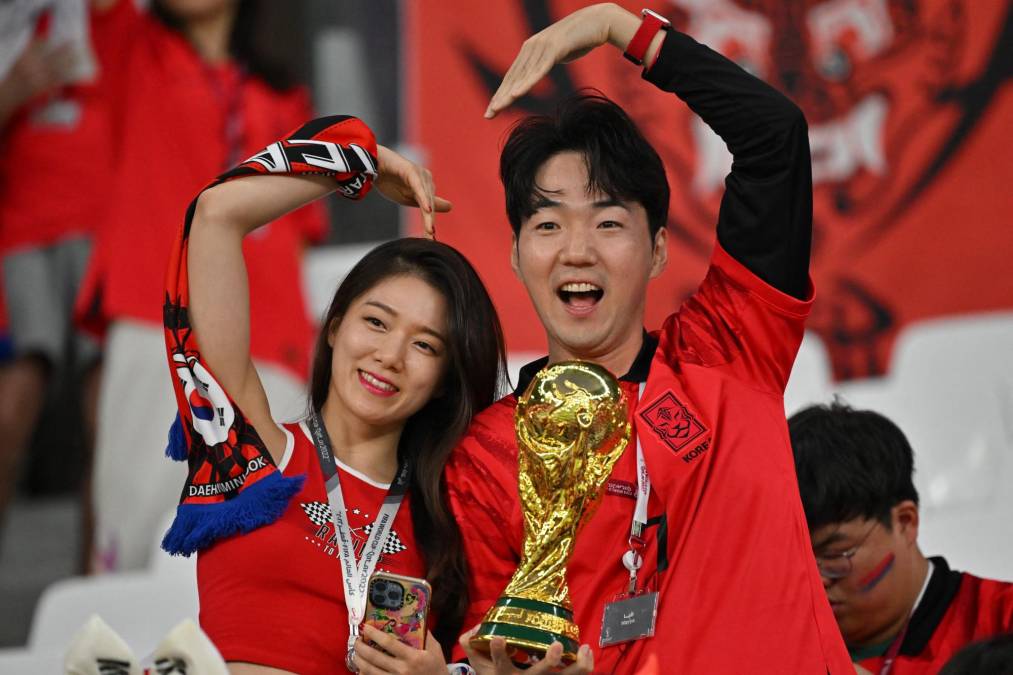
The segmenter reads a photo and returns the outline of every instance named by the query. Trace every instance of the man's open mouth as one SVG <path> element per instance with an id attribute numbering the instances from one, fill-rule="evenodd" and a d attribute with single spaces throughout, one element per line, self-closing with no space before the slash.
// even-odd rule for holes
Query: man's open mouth
<path id="1" fill-rule="evenodd" d="M 588 282 L 568 282 L 559 287 L 557 294 L 567 307 L 577 311 L 589 311 L 604 297 L 604 290 L 595 284 Z"/>

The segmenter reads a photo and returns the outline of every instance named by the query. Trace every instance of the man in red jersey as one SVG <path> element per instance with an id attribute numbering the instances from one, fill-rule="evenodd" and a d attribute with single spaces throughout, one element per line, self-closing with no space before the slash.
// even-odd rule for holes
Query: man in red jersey
<path id="1" fill-rule="evenodd" d="M 835 617 L 854 661 L 874 674 L 908 675 L 936 673 L 955 653 L 970 642 L 1013 630 L 1013 584 L 984 579 L 950 569 L 944 557 L 925 558 L 917 543 L 919 521 L 918 494 L 913 482 L 913 452 L 901 429 L 881 415 L 835 403 L 828 406 L 813 406 L 792 415 L 789 425 L 803 504 L 811 533 L 813 548 Z"/>
<path id="2" fill-rule="evenodd" d="M 584 96 L 564 102 L 555 116 L 529 118 L 515 127 L 502 152 L 501 172 L 514 239 L 512 262 L 546 330 L 549 356 L 522 369 L 518 389 L 479 415 L 447 465 L 448 491 L 462 530 L 471 575 L 469 625 L 479 622 L 508 582 L 522 551 L 523 524 L 517 491 L 517 453 L 513 417 L 518 397 L 543 365 L 573 358 L 598 362 L 617 374 L 630 402 L 633 438 L 613 469 L 596 512 L 583 524 L 566 570 L 581 642 L 591 645 L 596 673 L 854 673 L 820 584 L 796 484 L 783 407 L 783 393 L 813 296 L 808 270 L 811 229 L 811 175 L 806 123 L 797 106 L 717 53 L 668 27 L 658 15 L 638 16 L 607 3 L 579 10 L 526 41 L 485 114 L 491 118 L 536 84 L 551 67 L 609 43 L 646 68 L 643 78 L 682 99 L 727 143 L 735 158 L 722 204 L 711 266 L 698 291 L 655 332 L 644 331 L 646 284 L 666 266 L 668 183 L 659 157 L 620 108 L 601 96 Z M 501 643 L 493 642 L 493 659 L 500 672 L 509 672 Z M 630 636 L 621 622 L 629 608 L 639 617 Z M 555 645 L 539 670 L 558 660 L 560 649 Z M 656 604 L 656 619 L 638 611 Z"/>

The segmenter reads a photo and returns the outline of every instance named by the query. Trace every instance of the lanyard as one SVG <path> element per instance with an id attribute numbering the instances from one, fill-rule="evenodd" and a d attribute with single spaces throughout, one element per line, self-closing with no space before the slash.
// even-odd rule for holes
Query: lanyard
<path id="1" fill-rule="evenodd" d="M 332 520 L 338 539 L 345 602 L 348 614 L 349 632 L 346 665 L 352 670 L 352 652 L 364 614 L 368 581 L 375 569 L 383 547 L 408 486 L 408 464 L 401 464 L 394 482 L 390 486 L 374 522 L 358 564 L 356 560 L 334 453 L 329 437 L 316 411 L 312 411 L 306 421 L 314 441 L 326 485 Z"/>
<path id="2" fill-rule="evenodd" d="M 878 675 L 890 675 L 895 660 L 898 655 L 907 632 L 910 621 L 910 617 L 905 624 L 901 631 L 893 641 L 885 654 L 884 660 Z"/>
<path id="3" fill-rule="evenodd" d="M 632 520 L 630 534 L 628 541 L 629 549 L 622 555 L 622 562 L 630 574 L 628 589 L 628 594 L 632 595 L 636 592 L 637 574 L 643 563 L 642 552 L 646 543 L 643 537 L 643 531 L 646 526 L 648 518 L 647 513 L 651 484 L 639 436 L 637 433 L 637 489 L 636 504 Z M 645 383 L 640 383 L 638 402 L 643 396 Z"/>

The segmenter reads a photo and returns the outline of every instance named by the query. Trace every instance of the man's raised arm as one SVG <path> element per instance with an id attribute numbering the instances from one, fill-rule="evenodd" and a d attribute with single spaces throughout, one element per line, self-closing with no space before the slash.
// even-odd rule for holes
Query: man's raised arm
<path id="1" fill-rule="evenodd" d="M 808 272 L 812 226 L 812 187 L 810 155 L 806 121 L 800 109 L 783 95 L 721 55 L 674 29 L 665 38 L 656 62 L 643 77 L 660 88 L 676 94 L 724 140 L 733 156 L 732 172 L 726 177 L 726 188 L 718 217 L 717 234 L 721 247 L 767 283 L 796 298 L 805 299 L 808 289 Z"/>
<path id="2" fill-rule="evenodd" d="M 655 85 L 680 97 L 725 141 L 734 158 L 718 220 L 717 233 L 721 246 L 754 274 L 782 292 L 804 300 L 808 290 L 808 273 L 812 223 L 812 191 L 810 158 L 806 122 L 799 108 L 776 90 L 727 59 L 676 30 L 660 31 L 650 42 L 642 61 L 652 65 L 643 76 Z M 527 39 L 491 100 L 485 117 L 493 117 L 529 90 L 555 65 L 577 59 L 607 42 L 624 52 L 641 25 L 641 17 L 610 2 L 580 9 Z"/>

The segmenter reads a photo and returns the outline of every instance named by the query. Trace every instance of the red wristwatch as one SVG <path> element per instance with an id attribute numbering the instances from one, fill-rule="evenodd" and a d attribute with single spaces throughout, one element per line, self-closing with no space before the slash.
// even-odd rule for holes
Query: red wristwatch
<path id="1" fill-rule="evenodd" d="M 652 40 L 660 30 L 668 30 L 671 26 L 670 20 L 648 9 L 642 9 L 642 21 L 639 28 L 625 50 L 624 57 L 638 65 L 643 65 L 643 59 Z"/>

